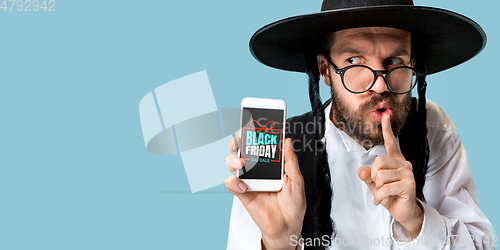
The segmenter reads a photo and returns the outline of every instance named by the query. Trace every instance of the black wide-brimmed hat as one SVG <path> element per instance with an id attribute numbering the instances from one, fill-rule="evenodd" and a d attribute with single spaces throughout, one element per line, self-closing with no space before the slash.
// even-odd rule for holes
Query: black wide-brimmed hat
<path id="1" fill-rule="evenodd" d="M 482 28 L 474 21 L 460 14 L 446 10 L 432 7 L 414 6 L 413 0 L 324 0 L 320 12 L 286 18 L 267 25 L 258 30 L 250 40 L 250 49 L 253 56 L 263 64 L 279 69 L 302 72 L 306 72 L 306 56 L 322 52 L 322 41 L 326 35 L 336 31 L 352 28 L 365 27 L 390 27 L 410 31 L 414 42 L 425 54 L 425 73 L 430 74 L 445 70 L 465 62 L 479 53 L 484 47 L 486 43 L 486 35 Z"/>

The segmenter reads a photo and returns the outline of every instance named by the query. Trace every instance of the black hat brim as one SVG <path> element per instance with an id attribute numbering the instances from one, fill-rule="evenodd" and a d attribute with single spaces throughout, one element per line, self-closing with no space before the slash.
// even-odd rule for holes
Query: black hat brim
<path id="1" fill-rule="evenodd" d="M 326 35 L 336 31 L 352 28 L 363 27 L 389 27 L 403 29 L 411 32 L 413 41 L 425 52 L 425 70 L 427 74 L 439 72 L 463 63 L 478 54 L 486 46 L 486 35 L 483 29 L 472 20 L 462 15 L 447 10 L 430 7 L 416 6 L 378 6 L 326 11 L 283 19 L 267 25 L 257 31 L 250 40 L 250 49 L 253 56 L 262 63 L 275 68 L 292 71 L 305 72 L 306 68 L 306 56 L 312 53 L 321 53 L 321 41 Z"/>

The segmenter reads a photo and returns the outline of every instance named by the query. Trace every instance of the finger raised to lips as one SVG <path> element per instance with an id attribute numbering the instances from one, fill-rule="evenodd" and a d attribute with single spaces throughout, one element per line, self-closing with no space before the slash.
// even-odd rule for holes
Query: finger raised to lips
<path id="1" fill-rule="evenodd" d="M 382 123 L 382 131 L 384 140 L 384 144 L 387 151 L 388 157 L 395 158 L 404 159 L 404 158 L 400 150 L 399 146 L 392 130 L 391 124 L 390 121 L 390 115 L 386 114 L 383 116 Z"/>

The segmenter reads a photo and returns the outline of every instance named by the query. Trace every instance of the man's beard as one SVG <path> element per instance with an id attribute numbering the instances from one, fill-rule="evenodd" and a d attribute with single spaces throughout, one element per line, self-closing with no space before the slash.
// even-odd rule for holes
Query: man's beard
<path id="1" fill-rule="evenodd" d="M 411 92 L 406 95 L 405 99 L 401 102 L 396 101 L 394 97 L 395 94 L 385 92 L 381 94 L 375 93 L 370 100 L 360 105 L 358 109 L 353 112 L 349 110 L 347 105 L 339 98 L 337 93 L 336 93 L 331 86 L 332 96 L 332 108 L 333 114 L 339 123 L 338 125 L 340 129 L 360 143 L 364 148 L 370 148 L 384 143 L 381 122 L 377 122 L 371 121 L 367 122 L 363 120 L 374 107 L 379 103 L 383 101 L 387 102 L 390 106 L 392 111 L 391 121 L 391 125 L 394 135 L 397 136 L 400 134 L 410 110 L 412 97 Z M 374 124 L 376 128 L 371 128 Z"/>

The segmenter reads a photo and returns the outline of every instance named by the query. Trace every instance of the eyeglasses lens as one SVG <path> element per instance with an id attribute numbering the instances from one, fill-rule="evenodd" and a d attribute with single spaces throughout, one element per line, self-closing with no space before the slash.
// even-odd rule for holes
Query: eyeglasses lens
<path id="1" fill-rule="evenodd" d="M 369 89 L 376 79 L 376 77 L 372 70 L 368 68 L 364 67 L 353 67 L 345 71 L 343 78 L 346 87 L 353 92 L 363 92 Z M 390 88 L 393 92 L 400 93 L 404 93 L 410 90 L 415 86 L 416 82 L 416 76 L 415 72 L 411 69 L 407 68 L 399 68 L 390 72 L 387 76 L 387 82 Z"/>

